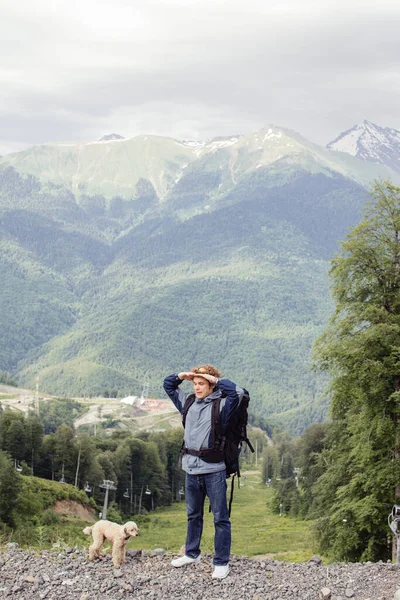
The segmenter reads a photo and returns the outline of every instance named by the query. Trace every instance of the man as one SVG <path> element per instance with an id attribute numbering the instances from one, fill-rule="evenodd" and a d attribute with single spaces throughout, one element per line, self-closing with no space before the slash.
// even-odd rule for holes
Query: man
<path id="1" fill-rule="evenodd" d="M 186 415 L 182 467 L 185 472 L 185 490 L 187 514 L 188 519 L 185 555 L 173 560 L 171 564 L 175 567 L 182 567 L 186 565 L 200 562 L 200 544 L 203 527 L 203 518 L 205 497 L 208 496 L 214 519 L 215 534 L 214 539 L 215 556 L 213 561 L 214 567 L 212 578 L 223 579 L 229 574 L 229 562 L 231 543 L 231 528 L 226 497 L 226 470 L 222 452 L 212 450 L 212 407 L 214 399 L 221 398 L 220 418 L 222 430 L 226 430 L 230 418 L 243 396 L 243 389 L 227 379 L 221 379 L 220 371 L 208 364 L 193 369 L 189 372 L 183 372 L 165 377 L 164 388 L 178 410 L 182 413 L 188 396 L 179 387 L 184 380 L 192 381 L 195 398 Z"/>

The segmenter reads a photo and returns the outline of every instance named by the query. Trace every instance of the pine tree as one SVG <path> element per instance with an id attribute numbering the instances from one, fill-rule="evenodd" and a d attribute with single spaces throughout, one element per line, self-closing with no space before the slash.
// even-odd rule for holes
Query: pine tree
<path id="1" fill-rule="evenodd" d="M 400 493 L 398 487 L 400 480 L 399 464 L 400 356 L 400 189 L 388 182 L 376 182 L 372 192 L 372 200 L 367 206 L 365 217 L 350 233 L 342 246 L 342 251 L 332 262 L 331 273 L 336 310 L 326 331 L 316 345 L 317 362 L 332 376 L 331 426 L 328 436 L 328 449 L 321 451 L 320 460 L 324 471 L 314 487 L 318 517 L 317 525 L 322 550 L 338 559 L 353 560 L 376 560 L 390 557 L 391 551 L 388 536 L 387 516 Z"/>

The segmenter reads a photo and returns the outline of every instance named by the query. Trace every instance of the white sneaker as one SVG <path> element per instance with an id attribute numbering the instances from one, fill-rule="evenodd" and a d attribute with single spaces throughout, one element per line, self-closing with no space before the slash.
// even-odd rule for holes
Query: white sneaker
<path id="1" fill-rule="evenodd" d="M 200 554 L 198 557 L 194 558 L 190 557 L 186 555 L 181 556 L 181 557 L 174 559 L 171 561 L 171 565 L 175 567 L 181 567 L 190 564 L 198 564 L 200 561 Z"/>
<path id="2" fill-rule="evenodd" d="M 214 579 L 223 579 L 227 577 L 229 573 L 230 569 L 228 564 L 224 565 L 216 565 L 213 572 L 212 577 Z"/>

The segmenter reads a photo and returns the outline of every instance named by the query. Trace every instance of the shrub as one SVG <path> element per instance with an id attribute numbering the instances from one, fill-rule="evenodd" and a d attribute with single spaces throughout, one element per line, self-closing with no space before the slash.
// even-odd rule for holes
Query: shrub
<path id="1" fill-rule="evenodd" d="M 41 521 L 42 525 L 44 525 L 48 526 L 57 524 L 61 522 L 61 517 L 54 511 L 50 509 L 46 509 L 43 513 L 41 517 Z"/>
<path id="2" fill-rule="evenodd" d="M 122 516 L 115 503 L 111 503 L 107 510 L 107 520 L 113 521 L 113 522 L 122 524 L 124 523 L 124 519 Z"/>

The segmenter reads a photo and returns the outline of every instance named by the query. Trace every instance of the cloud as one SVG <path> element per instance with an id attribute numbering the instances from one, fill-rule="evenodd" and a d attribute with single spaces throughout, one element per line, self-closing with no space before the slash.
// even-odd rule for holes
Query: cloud
<path id="1" fill-rule="evenodd" d="M 337 0 L 273 2 L 267 1 L 178 0 L 137 2 L 126 0 L 72 0 L 67 3 L 61 0 L 21 0 L 17 3 L 2 0 L 6 6 L 0 25 L 0 147 L 6 148 L 49 141 L 84 140 L 112 130 L 127 136 L 145 133 L 197 138 L 248 131 L 273 123 L 289 127 L 320 143 L 327 142 L 341 131 L 366 118 L 384 125 L 400 128 L 398 113 L 400 89 L 400 44 L 397 26 L 400 10 L 396 2 L 385 0 L 381 3 Z"/>

